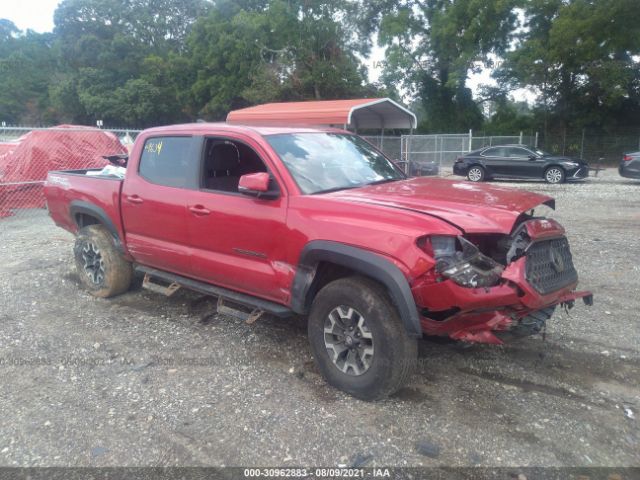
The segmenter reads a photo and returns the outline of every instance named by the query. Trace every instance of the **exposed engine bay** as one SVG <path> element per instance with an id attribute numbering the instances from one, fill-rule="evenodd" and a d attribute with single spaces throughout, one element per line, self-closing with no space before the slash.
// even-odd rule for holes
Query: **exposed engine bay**
<path id="1" fill-rule="evenodd" d="M 454 237 L 448 236 L 433 236 L 429 238 L 431 250 L 436 261 L 434 293 L 453 295 L 455 307 L 442 311 L 437 311 L 437 301 L 433 306 L 429 305 L 429 294 L 424 296 L 427 305 L 423 310 L 423 329 L 436 334 L 448 334 L 453 338 L 475 342 L 501 343 L 505 332 L 517 337 L 544 331 L 547 321 L 559 304 L 568 309 L 572 308 L 577 298 L 583 298 L 586 304 L 591 304 L 593 298 L 589 292 L 573 292 L 578 280 L 564 228 L 554 220 L 530 215 L 523 215 L 510 234 L 478 234 Z"/>

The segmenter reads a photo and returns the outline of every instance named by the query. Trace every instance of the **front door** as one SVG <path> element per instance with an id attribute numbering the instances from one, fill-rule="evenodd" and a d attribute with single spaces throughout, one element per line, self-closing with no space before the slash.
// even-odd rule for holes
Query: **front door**
<path id="1" fill-rule="evenodd" d="M 218 137 L 205 139 L 199 192 L 192 192 L 187 208 L 187 221 L 192 252 L 192 270 L 195 277 L 204 281 L 285 304 L 288 300 L 288 289 L 293 272 L 281 260 L 287 257 L 283 240 L 287 234 L 286 227 L 286 192 L 272 178 L 272 189 L 279 189 L 280 195 L 274 199 L 259 199 L 238 192 L 238 182 L 241 175 L 268 171 L 267 166 L 256 150 L 247 143 L 236 139 Z"/>
<path id="2" fill-rule="evenodd" d="M 541 178 L 544 160 L 528 149 L 521 147 L 508 147 L 508 154 L 512 162 L 512 175 L 521 178 Z"/>

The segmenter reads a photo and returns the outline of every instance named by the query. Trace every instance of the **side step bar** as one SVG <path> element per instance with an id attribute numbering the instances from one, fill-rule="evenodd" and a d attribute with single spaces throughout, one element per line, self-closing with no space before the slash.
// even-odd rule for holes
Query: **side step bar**
<path id="1" fill-rule="evenodd" d="M 157 283 L 153 282 L 152 278 L 150 274 L 146 273 L 144 277 L 142 287 L 151 291 L 162 294 L 168 297 L 172 296 L 175 292 L 181 288 L 181 287 L 178 283 L 174 282 L 167 286 L 164 286 Z"/>
<path id="2" fill-rule="evenodd" d="M 152 268 L 140 265 L 136 265 L 135 270 L 145 273 L 145 277 L 155 277 L 171 284 L 175 284 L 204 294 L 222 298 L 241 305 L 245 305 L 254 309 L 263 311 L 279 317 L 286 317 L 291 316 L 294 312 L 288 307 L 266 300 L 224 288 L 212 285 L 175 274 Z"/>

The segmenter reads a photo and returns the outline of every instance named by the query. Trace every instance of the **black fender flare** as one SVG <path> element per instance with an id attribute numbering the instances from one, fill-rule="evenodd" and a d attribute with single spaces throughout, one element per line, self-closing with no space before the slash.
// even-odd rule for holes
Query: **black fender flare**
<path id="1" fill-rule="evenodd" d="M 565 166 L 558 162 L 551 162 L 544 166 L 544 168 L 543 172 L 545 172 L 545 174 L 548 169 L 555 167 L 559 168 L 563 171 L 565 175 L 567 174 L 567 170 Z"/>
<path id="2" fill-rule="evenodd" d="M 113 237 L 117 249 L 123 252 L 123 247 L 118 230 L 112 220 L 103 209 L 91 203 L 85 201 L 75 200 L 70 203 L 70 215 L 76 226 L 80 227 L 78 220 L 78 215 L 83 214 L 96 218 L 102 226 L 104 226 Z"/>
<path id="3" fill-rule="evenodd" d="M 307 300 L 307 295 L 315 277 L 317 265 L 323 260 L 353 270 L 377 281 L 387 288 L 392 300 L 397 308 L 408 334 L 415 337 L 422 337 L 422 331 L 418 311 L 408 281 L 400 269 L 394 264 L 382 256 L 367 250 L 336 242 L 320 240 L 316 240 L 308 243 L 302 250 L 296 273 L 293 281 L 291 307 L 294 312 L 301 314 L 307 314 L 310 306 Z"/>

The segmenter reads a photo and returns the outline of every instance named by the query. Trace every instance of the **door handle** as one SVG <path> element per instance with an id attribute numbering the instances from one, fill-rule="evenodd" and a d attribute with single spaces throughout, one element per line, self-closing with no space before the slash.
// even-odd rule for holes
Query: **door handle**
<path id="1" fill-rule="evenodd" d="M 212 212 L 201 205 L 195 205 L 189 207 L 189 211 L 196 215 L 201 216 L 209 215 Z"/>
<path id="2" fill-rule="evenodd" d="M 144 202 L 144 200 L 140 197 L 138 195 L 134 194 L 135 195 L 129 195 L 126 197 L 127 201 L 133 204 L 140 204 Z"/>

